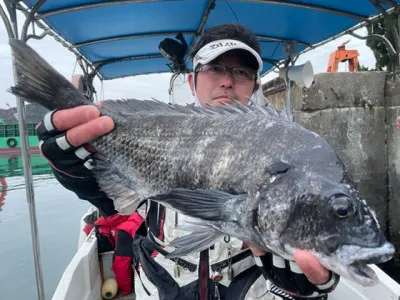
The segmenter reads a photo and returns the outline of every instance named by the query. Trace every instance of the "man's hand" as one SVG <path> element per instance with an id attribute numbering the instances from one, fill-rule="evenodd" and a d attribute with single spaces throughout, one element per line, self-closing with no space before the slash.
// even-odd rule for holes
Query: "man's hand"
<path id="1" fill-rule="evenodd" d="M 69 109 L 53 111 L 46 114 L 43 120 L 38 125 L 36 130 L 42 155 L 48 160 L 54 172 L 56 179 L 66 188 L 74 192 L 80 198 L 88 201 L 99 209 L 101 215 L 108 216 L 116 213 L 113 202 L 99 188 L 92 171 L 92 157 L 95 150 L 88 144 L 98 137 L 110 132 L 114 126 L 112 119 L 104 116 L 100 117 L 100 111 L 93 105 L 88 105 Z"/>
<path id="2" fill-rule="evenodd" d="M 271 290 L 272 294 L 281 295 L 285 293 L 295 299 L 300 299 L 300 298 L 317 300 L 326 299 L 328 294 L 334 290 L 339 282 L 340 276 L 332 272 L 330 272 L 322 266 L 314 255 L 309 252 L 302 250 L 295 250 L 294 255 L 294 261 L 290 260 L 286 260 L 280 256 L 270 253 L 252 246 L 249 247 L 253 254 L 257 266 L 258 266 L 265 279 L 269 280 L 273 285 Z"/>
<path id="3" fill-rule="evenodd" d="M 399 130 L 400 132 L 400 116 L 398 116 L 396 120 L 396 124 L 397 130 Z"/>
<path id="4" fill-rule="evenodd" d="M 300 268 L 311 283 L 318 285 L 325 283 L 329 280 L 329 271 L 322 266 L 314 255 L 306 251 L 302 250 L 295 250 L 294 254 L 294 258 L 296 263 Z"/>
<path id="5" fill-rule="evenodd" d="M 74 108 L 49 112 L 45 116 L 42 122 L 40 122 L 36 129 L 37 134 L 40 141 L 39 145 L 42 154 L 50 163 L 53 168 L 63 174 L 75 178 L 81 178 L 91 176 L 90 167 L 90 163 L 91 155 L 96 151 L 87 144 L 109 132 L 115 127 L 113 121 L 110 117 L 100 116 L 99 110 L 93 105 L 87 105 Z"/>
<path id="6" fill-rule="evenodd" d="M 89 105 L 87 106 L 80 106 L 75 108 L 56 111 L 52 117 L 52 122 L 57 131 L 66 131 L 66 139 L 74 148 L 90 142 L 99 137 L 111 131 L 114 127 L 113 120 L 109 117 L 105 116 L 101 116 L 99 111 L 95 106 Z"/>
<path id="7" fill-rule="evenodd" d="M 294 254 L 294 258 L 296 263 L 310 282 L 316 285 L 326 283 L 329 279 L 329 271 L 322 266 L 314 255 L 306 251 L 302 250 L 296 250 Z M 267 252 L 249 245 L 250 250 L 252 251 L 254 256 L 261 256 Z"/>

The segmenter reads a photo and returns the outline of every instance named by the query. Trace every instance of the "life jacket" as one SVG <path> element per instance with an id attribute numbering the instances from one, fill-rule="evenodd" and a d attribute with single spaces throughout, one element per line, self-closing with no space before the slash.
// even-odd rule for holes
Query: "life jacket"
<path id="1" fill-rule="evenodd" d="M 249 290 L 260 277 L 262 283 L 265 287 L 265 281 L 255 263 L 251 253 L 246 244 L 234 238 L 227 237 L 222 241 L 215 244 L 211 249 L 177 258 L 169 259 L 164 256 L 173 250 L 168 244 L 183 233 L 178 226 L 191 219 L 181 214 L 177 214 L 173 211 L 156 202 L 148 200 L 145 219 L 148 232 L 146 237 L 136 236 L 133 242 L 134 265 L 136 269 L 135 284 L 136 295 L 138 299 L 166 299 L 170 300 L 197 299 L 253 299 L 249 295 Z M 259 297 L 266 290 L 257 289 L 256 293 Z"/>

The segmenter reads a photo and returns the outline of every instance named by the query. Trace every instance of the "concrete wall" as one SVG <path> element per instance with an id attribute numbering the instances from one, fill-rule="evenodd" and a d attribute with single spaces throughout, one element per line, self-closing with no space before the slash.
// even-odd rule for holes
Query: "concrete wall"
<path id="1" fill-rule="evenodd" d="M 396 128 L 396 119 L 400 114 L 400 73 L 396 76 L 388 76 L 385 87 L 386 129 L 387 134 L 388 162 L 388 191 L 389 195 L 388 210 L 388 221 L 391 241 L 395 244 L 397 250 L 395 262 L 396 262 L 396 268 L 392 271 L 397 271 L 398 277 L 400 277 L 400 133 Z"/>
<path id="2" fill-rule="evenodd" d="M 400 75 L 394 78 L 384 72 L 360 72 L 356 73 L 324 73 L 316 75 L 314 82 L 310 88 L 302 88 L 295 86 L 292 91 L 292 107 L 294 120 L 305 127 L 318 133 L 336 150 L 351 174 L 361 194 L 375 211 L 382 228 L 390 240 L 395 244 L 397 251 L 396 268 L 391 261 L 391 275 L 400 273 L 400 133 L 395 128 L 396 119 L 400 112 Z M 286 96 L 285 91 L 267 97 L 279 109 Z M 400 275 L 396 279 L 400 281 Z"/>

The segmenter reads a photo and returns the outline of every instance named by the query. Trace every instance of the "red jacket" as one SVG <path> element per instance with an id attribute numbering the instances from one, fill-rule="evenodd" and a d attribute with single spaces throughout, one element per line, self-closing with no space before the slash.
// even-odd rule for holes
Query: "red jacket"
<path id="1" fill-rule="evenodd" d="M 133 237 L 143 222 L 143 218 L 137 213 L 135 212 L 129 216 L 117 214 L 107 217 L 100 217 L 96 222 L 95 220 L 94 225 L 98 230 L 97 238 L 102 238 L 106 237 L 114 249 L 114 258 L 112 267 L 119 289 L 123 295 L 127 295 L 133 291 L 133 281 L 132 258 L 133 255 L 132 248 Z M 88 234 L 90 227 L 88 227 L 83 230 Z"/>

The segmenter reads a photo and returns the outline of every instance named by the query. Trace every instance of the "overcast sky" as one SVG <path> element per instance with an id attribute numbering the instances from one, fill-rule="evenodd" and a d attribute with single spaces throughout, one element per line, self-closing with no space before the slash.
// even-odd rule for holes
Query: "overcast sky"
<path id="1" fill-rule="evenodd" d="M 105 81 L 102 88 L 99 80 L 96 79 L 94 83 L 99 96 L 97 97 L 102 98 L 101 91 L 103 91 L 105 99 L 129 98 L 146 99 L 155 98 L 164 101 L 169 101 L 168 91 L 170 74 L 165 73 L 161 74 L 145 75 L 113 80 Z M 312 63 L 315 73 L 325 72 L 330 53 L 336 49 L 339 45 L 348 40 L 351 40 L 346 46 L 347 49 L 354 49 L 358 50 L 360 54 L 359 59 L 360 63 L 371 68 L 375 66 L 375 60 L 372 51 L 365 45 L 365 41 L 357 39 L 351 36 L 344 36 L 317 49 L 310 51 L 298 59 L 297 64 L 310 60 Z M 76 59 L 74 55 L 68 50 L 62 46 L 51 37 L 47 37 L 39 41 L 35 40 L 29 40 L 28 44 L 30 45 L 62 74 L 69 80 L 73 76 Z M 7 90 L 13 83 L 10 48 L 8 44 L 8 37 L 3 23 L 1 21 L 0 31 L 0 108 L 7 108 L 7 104 L 13 107 L 16 105 L 15 98 Z M 263 82 L 275 78 L 277 74 L 271 73 L 263 79 Z M 180 96 L 191 97 L 187 89 L 180 92 Z M 345 71 L 346 65 L 341 63 L 338 71 Z M 362 35 L 366 34 L 366 29 L 361 29 L 356 32 Z M 81 73 L 79 65 L 75 69 L 75 74 Z M 187 86 L 183 81 L 182 86 Z"/>

